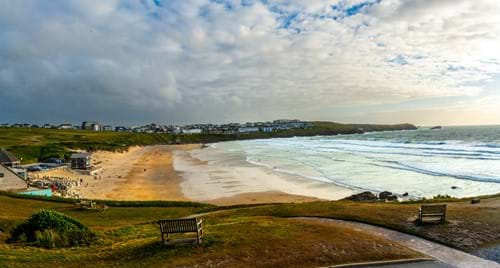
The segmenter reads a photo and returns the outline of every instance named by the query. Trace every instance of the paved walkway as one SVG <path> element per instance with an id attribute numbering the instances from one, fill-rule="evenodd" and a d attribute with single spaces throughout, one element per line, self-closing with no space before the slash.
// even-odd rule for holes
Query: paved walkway
<path id="1" fill-rule="evenodd" d="M 296 217 L 295 220 L 311 221 L 327 223 L 330 223 L 347 227 L 364 232 L 383 237 L 386 239 L 394 241 L 402 245 L 436 259 L 440 262 L 459 268 L 500 268 L 500 264 L 495 262 L 480 258 L 476 256 L 436 243 L 411 235 L 372 225 L 354 222 L 332 219 L 309 217 Z M 421 267 L 419 266 L 403 265 L 401 266 L 386 266 L 389 267 Z M 442 266 L 431 266 L 440 264 L 430 262 L 428 267 L 444 267 Z"/>

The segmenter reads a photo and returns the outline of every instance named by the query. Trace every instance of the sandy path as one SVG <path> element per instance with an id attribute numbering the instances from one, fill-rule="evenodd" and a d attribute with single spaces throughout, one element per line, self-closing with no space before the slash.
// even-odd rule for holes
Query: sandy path
<path id="1" fill-rule="evenodd" d="M 329 223 L 333 225 L 339 225 L 355 229 L 361 231 L 380 236 L 386 239 L 394 241 L 409 248 L 427 255 L 447 264 L 457 267 L 470 268 L 499 268 L 500 264 L 495 262 L 480 258 L 476 256 L 439 244 L 411 235 L 391 230 L 384 228 L 361 223 L 340 220 L 320 218 L 310 217 L 296 217 L 295 220 Z"/>

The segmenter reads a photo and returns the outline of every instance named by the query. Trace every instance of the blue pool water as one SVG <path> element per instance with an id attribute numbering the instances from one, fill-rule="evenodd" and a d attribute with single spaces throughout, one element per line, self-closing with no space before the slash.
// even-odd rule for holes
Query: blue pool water
<path id="1" fill-rule="evenodd" d="M 39 196 L 44 196 L 51 197 L 52 195 L 52 190 L 50 189 L 44 189 L 42 190 L 36 190 L 24 192 L 22 194 L 26 195 Z"/>

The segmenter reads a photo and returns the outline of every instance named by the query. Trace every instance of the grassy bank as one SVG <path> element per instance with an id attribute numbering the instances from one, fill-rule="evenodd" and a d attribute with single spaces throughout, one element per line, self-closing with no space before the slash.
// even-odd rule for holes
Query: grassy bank
<path id="1" fill-rule="evenodd" d="M 343 219 L 373 224 L 413 234 L 466 251 L 471 251 L 485 245 L 500 243 L 500 229 L 499 196 L 492 196 L 482 200 L 481 205 L 471 205 L 465 201 L 456 200 L 448 205 L 446 224 L 418 226 L 415 221 L 420 203 L 358 203 L 342 201 L 334 202 L 317 202 L 297 204 L 278 204 L 224 207 L 217 207 L 195 203 L 178 206 L 174 203 L 136 202 L 132 204 L 118 204 L 105 212 L 80 211 L 71 203 L 29 199 L 0 195 L 0 266 L 17 267 L 84 266 L 91 262 L 96 267 L 125 266 L 133 267 L 138 266 L 172 267 L 176 266 L 269 267 L 311 267 L 353 262 L 417 257 L 419 254 L 388 241 L 351 229 L 289 219 L 296 216 L 310 216 Z M 98 243 L 89 247 L 46 250 L 23 245 L 6 243 L 9 231 L 39 209 L 52 209 L 73 217 L 91 228 L 98 236 Z M 177 218 L 208 211 L 216 212 L 203 216 L 207 241 L 201 246 L 189 246 L 165 247 L 160 244 L 158 229 L 154 222 L 161 218 Z"/>
<path id="2" fill-rule="evenodd" d="M 196 207 L 113 207 L 104 212 L 82 211 L 75 208 L 72 204 L 28 199 L 15 199 L 8 196 L 0 195 L 0 230 L 0 267 L 58 267 L 63 266 L 86 267 L 90 264 L 94 267 L 174 267 L 184 266 L 215 267 L 314 267 L 353 262 L 387 260 L 418 257 L 422 255 L 397 244 L 356 230 L 317 223 L 303 222 L 274 216 L 242 215 L 240 209 L 225 210 L 209 215 L 203 216 L 205 232 L 205 241 L 201 246 L 190 245 L 167 247 L 161 245 L 158 228 L 154 222 L 161 218 L 177 218 L 202 212 L 204 208 Z M 97 243 L 88 247 L 48 250 L 20 244 L 9 244 L 5 242 L 9 232 L 14 226 L 42 208 L 55 210 L 75 218 L 97 233 L 98 239 Z"/>
<path id="3" fill-rule="evenodd" d="M 347 134 L 360 133 L 364 131 L 376 131 L 391 130 L 414 129 L 413 125 L 408 124 L 394 125 L 354 125 L 329 122 L 314 122 L 314 127 L 309 129 L 295 129 L 270 133 L 259 133 L 224 135 L 198 134 L 186 135 L 156 134 L 117 132 L 97 132 L 89 131 L 27 128 L 0 128 L 0 148 L 5 148 L 21 159 L 24 164 L 34 162 L 53 157 L 68 159 L 72 150 L 78 149 L 92 151 L 100 150 L 115 151 L 127 150 L 130 146 L 141 145 L 197 143 L 208 143 L 233 140 L 267 138 L 282 137 L 326 135 Z"/>

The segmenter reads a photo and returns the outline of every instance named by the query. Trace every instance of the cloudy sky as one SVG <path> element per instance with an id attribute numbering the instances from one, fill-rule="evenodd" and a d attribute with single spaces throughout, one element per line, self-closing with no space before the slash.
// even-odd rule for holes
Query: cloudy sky
<path id="1" fill-rule="evenodd" d="M 496 0 L 126 0 L 0 0 L 0 122 L 79 122 L 83 120 L 97 120 L 112 124 L 157 123 L 236 122 L 289 118 L 351 122 L 400 123 L 407 122 L 424 125 L 443 124 L 500 124 L 500 1 Z"/>

